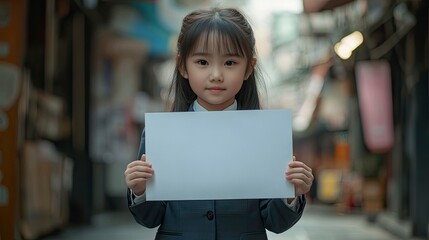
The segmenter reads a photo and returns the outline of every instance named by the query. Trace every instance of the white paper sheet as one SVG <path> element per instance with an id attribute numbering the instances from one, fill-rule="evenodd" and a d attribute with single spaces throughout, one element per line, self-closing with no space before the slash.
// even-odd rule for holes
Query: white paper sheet
<path id="1" fill-rule="evenodd" d="M 147 161 L 151 163 L 155 172 L 153 178 L 148 182 L 146 194 L 147 201 L 160 200 L 197 200 L 220 199 L 247 199 L 280 198 L 294 197 L 294 190 L 293 185 L 286 181 L 284 173 L 287 168 L 287 164 L 292 160 L 292 133 L 291 112 L 287 110 L 242 110 L 238 111 L 181 112 L 145 113 L 146 153 Z"/>

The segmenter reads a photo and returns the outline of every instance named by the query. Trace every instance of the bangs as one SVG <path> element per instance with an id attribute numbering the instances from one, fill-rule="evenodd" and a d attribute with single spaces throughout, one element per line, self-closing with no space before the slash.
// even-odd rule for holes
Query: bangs
<path id="1" fill-rule="evenodd" d="M 243 48 L 239 43 L 240 42 L 236 34 L 232 34 L 224 31 L 222 32 L 218 29 L 212 31 L 208 30 L 202 33 L 197 40 L 196 43 L 191 50 L 190 53 L 200 49 L 204 52 L 217 52 L 223 55 L 229 55 L 243 57 L 247 57 L 246 51 Z"/>
<path id="2" fill-rule="evenodd" d="M 214 18 L 194 24 L 188 31 L 187 37 L 183 39 L 183 43 L 179 52 L 182 56 L 187 56 L 198 49 L 206 52 L 218 52 L 224 55 L 233 55 L 248 58 L 253 55 L 253 51 L 248 39 L 247 39 L 240 29 L 230 22 L 225 21 L 219 18 Z"/>

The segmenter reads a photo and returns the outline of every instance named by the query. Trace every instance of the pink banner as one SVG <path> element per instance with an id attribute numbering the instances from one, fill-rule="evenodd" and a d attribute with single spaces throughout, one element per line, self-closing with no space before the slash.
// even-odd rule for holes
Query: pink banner
<path id="1" fill-rule="evenodd" d="M 384 60 L 379 60 L 375 61 L 361 61 L 356 63 L 356 81 L 361 119 L 365 144 L 371 152 L 378 153 L 383 153 L 388 151 L 392 148 L 394 135 L 393 132 L 393 121 L 392 96 L 390 66 L 388 62 Z"/>

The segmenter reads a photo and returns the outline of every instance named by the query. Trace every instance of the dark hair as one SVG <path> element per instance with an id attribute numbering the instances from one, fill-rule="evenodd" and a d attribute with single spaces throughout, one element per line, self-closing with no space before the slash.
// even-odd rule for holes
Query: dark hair
<path id="1" fill-rule="evenodd" d="M 252 59 L 256 55 L 255 44 L 255 40 L 252 28 L 242 13 L 235 9 L 229 8 L 222 9 L 220 8 L 213 8 L 209 10 L 198 10 L 190 13 L 184 18 L 177 43 L 177 51 L 178 57 L 172 82 L 169 93 L 169 100 L 173 99 L 170 109 L 173 111 L 187 111 L 197 97 L 191 88 L 188 80 L 183 77 L 180 73 L 179 69 L 185 69 L 185 64 L 188 56 L 200 39 L 205 38 L 205 49 L 208 45 L 209 39 L 215 38 L 219 45 L 225 47 L 227 52 L 232 53 L 236 53 L 241 56 L 247 58 L 247 69 L 252 68 Z M 257 85 L 256 73 L 253 69 L 252 72 L 246 81 L 244 81 L 240 91 L 236 94 L 236 98 L 239 109 L 260 109 L 259 95 Z"/>

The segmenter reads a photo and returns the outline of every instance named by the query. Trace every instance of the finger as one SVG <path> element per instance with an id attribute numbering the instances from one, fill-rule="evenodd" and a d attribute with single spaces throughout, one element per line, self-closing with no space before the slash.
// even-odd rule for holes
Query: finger
<path id="1" fill-rule="evenodd" d="M 153 173 L 154 171 L 152 167 L 151 166 L 143 165 L 141 166 L 136 166 L 134 169 L 135 171 L 140 172 L 144 172 Z"/>
<path id="2" fill-rule="evenodd" d="M 312 181 L 313 181 L 311 175 L 310 177 L 306 175 L 303 173 L 292 173 L 294 174 L 290 174 L 286 175 L 286 179 L 291 182 L 292 181 L 297 180 L 301 180 L 306 183 L 304 184 L 311 185 Z"/>
<path id="3" fill-rule="evenodd" d="M 152 164 L 148 162 L 139 160 L 135 160 L 137 161 L 134 161 L 130 163 L 127 165 L 127 169 L 129 168 L 133 168 L 137 166 L 143 166 L 152 167 Z"/>
<path id="4" fill-rule="evenodd" d="M 312 179 L 313 179 L 313 174 L 309 171 L 303 168 L 292 168 L 288 169 L 285 173 L 287 177 L 288 176 L 294 174 L 304 174 L 307 178 Z"/>
<path id="5" fill-rule="evenodd" d="M 308 176 L 305 174 L 299 174 L 296 176 L 292 176 L 292 178 L 300 179 L 304 181 L 305 181 L 306 184 L 311 185 L 313 181 L 313 177 L 312 175 Z"/>
<path id="6" fill-rule="evenodd" d="M 151 178 L 152 178 L 153 174 L 152 173 L 144 172 L 135 172 L 126 176 L 126 181 L 131 182 L 137 180 L 147 181 L 148 180 Z"/>
<path id="7" fill-rule="evenodd" d="M 299 161 L 296 160 L 291 162 L 287 165 L 291 168 L 295 168 L 300 167 L 305 169 L 310 172 L 312 172 L 312 169 L 309 167 L 304 163 L 300 161 Z"/>
<path id="8" fill-rule="evenodd" d="M 300 161 L 298 161 L 296 160 L 291 162 L 287 165 L 291 168 L 295 168 L 300 167 L 305 169 L 310 172 L 312 172 L 312 169 L 304 163 Z"/>
<path id="9" fill-rule="evenodd" d="M 286 169 L 286 172 L 294 173 L 301 172 L 305 172 L 309 174 L 310 175 L 312 175 L 312 169 L 305 165 L 301 165 L 297 166 L 293 165 L 289 165 L 288 169 Z"/>
<path id="10" fill-rule="evenodd" d="M 124 172 L 130 174 L 137 172 L 142 172 L 153 173 L 154 171 L 152 167 L 151 166 L 143 165 L 138 165 L 131 168 L 129 168 Z"/>
<path id="11" fill-rule="evenodd" d="M 146 155 L 144 154 L 143 153 L 140 159 L 141 161 L 146 162 Z"/>
<path id="12" fill-rule="evenodd" d="M 144 166 L 140 165 L 142 166 L 135 166 L 131 168 L 127 168 L 124 173 L 124 174 L 126 177 L 134 174 L 135 173 L 148 173 L 153 174 L 154 172 L 154 170 L 149 166 Z"/>
<path id="13" fill-rule="evenodd" d="M 130 179 L 130 180 L 137 179 L 141 179 L 146 180 L 150 179 L 153 175 L 152 173 L 148 172 L 139 172 L 137 173 L 133 173 L 129 175 Z"/>

